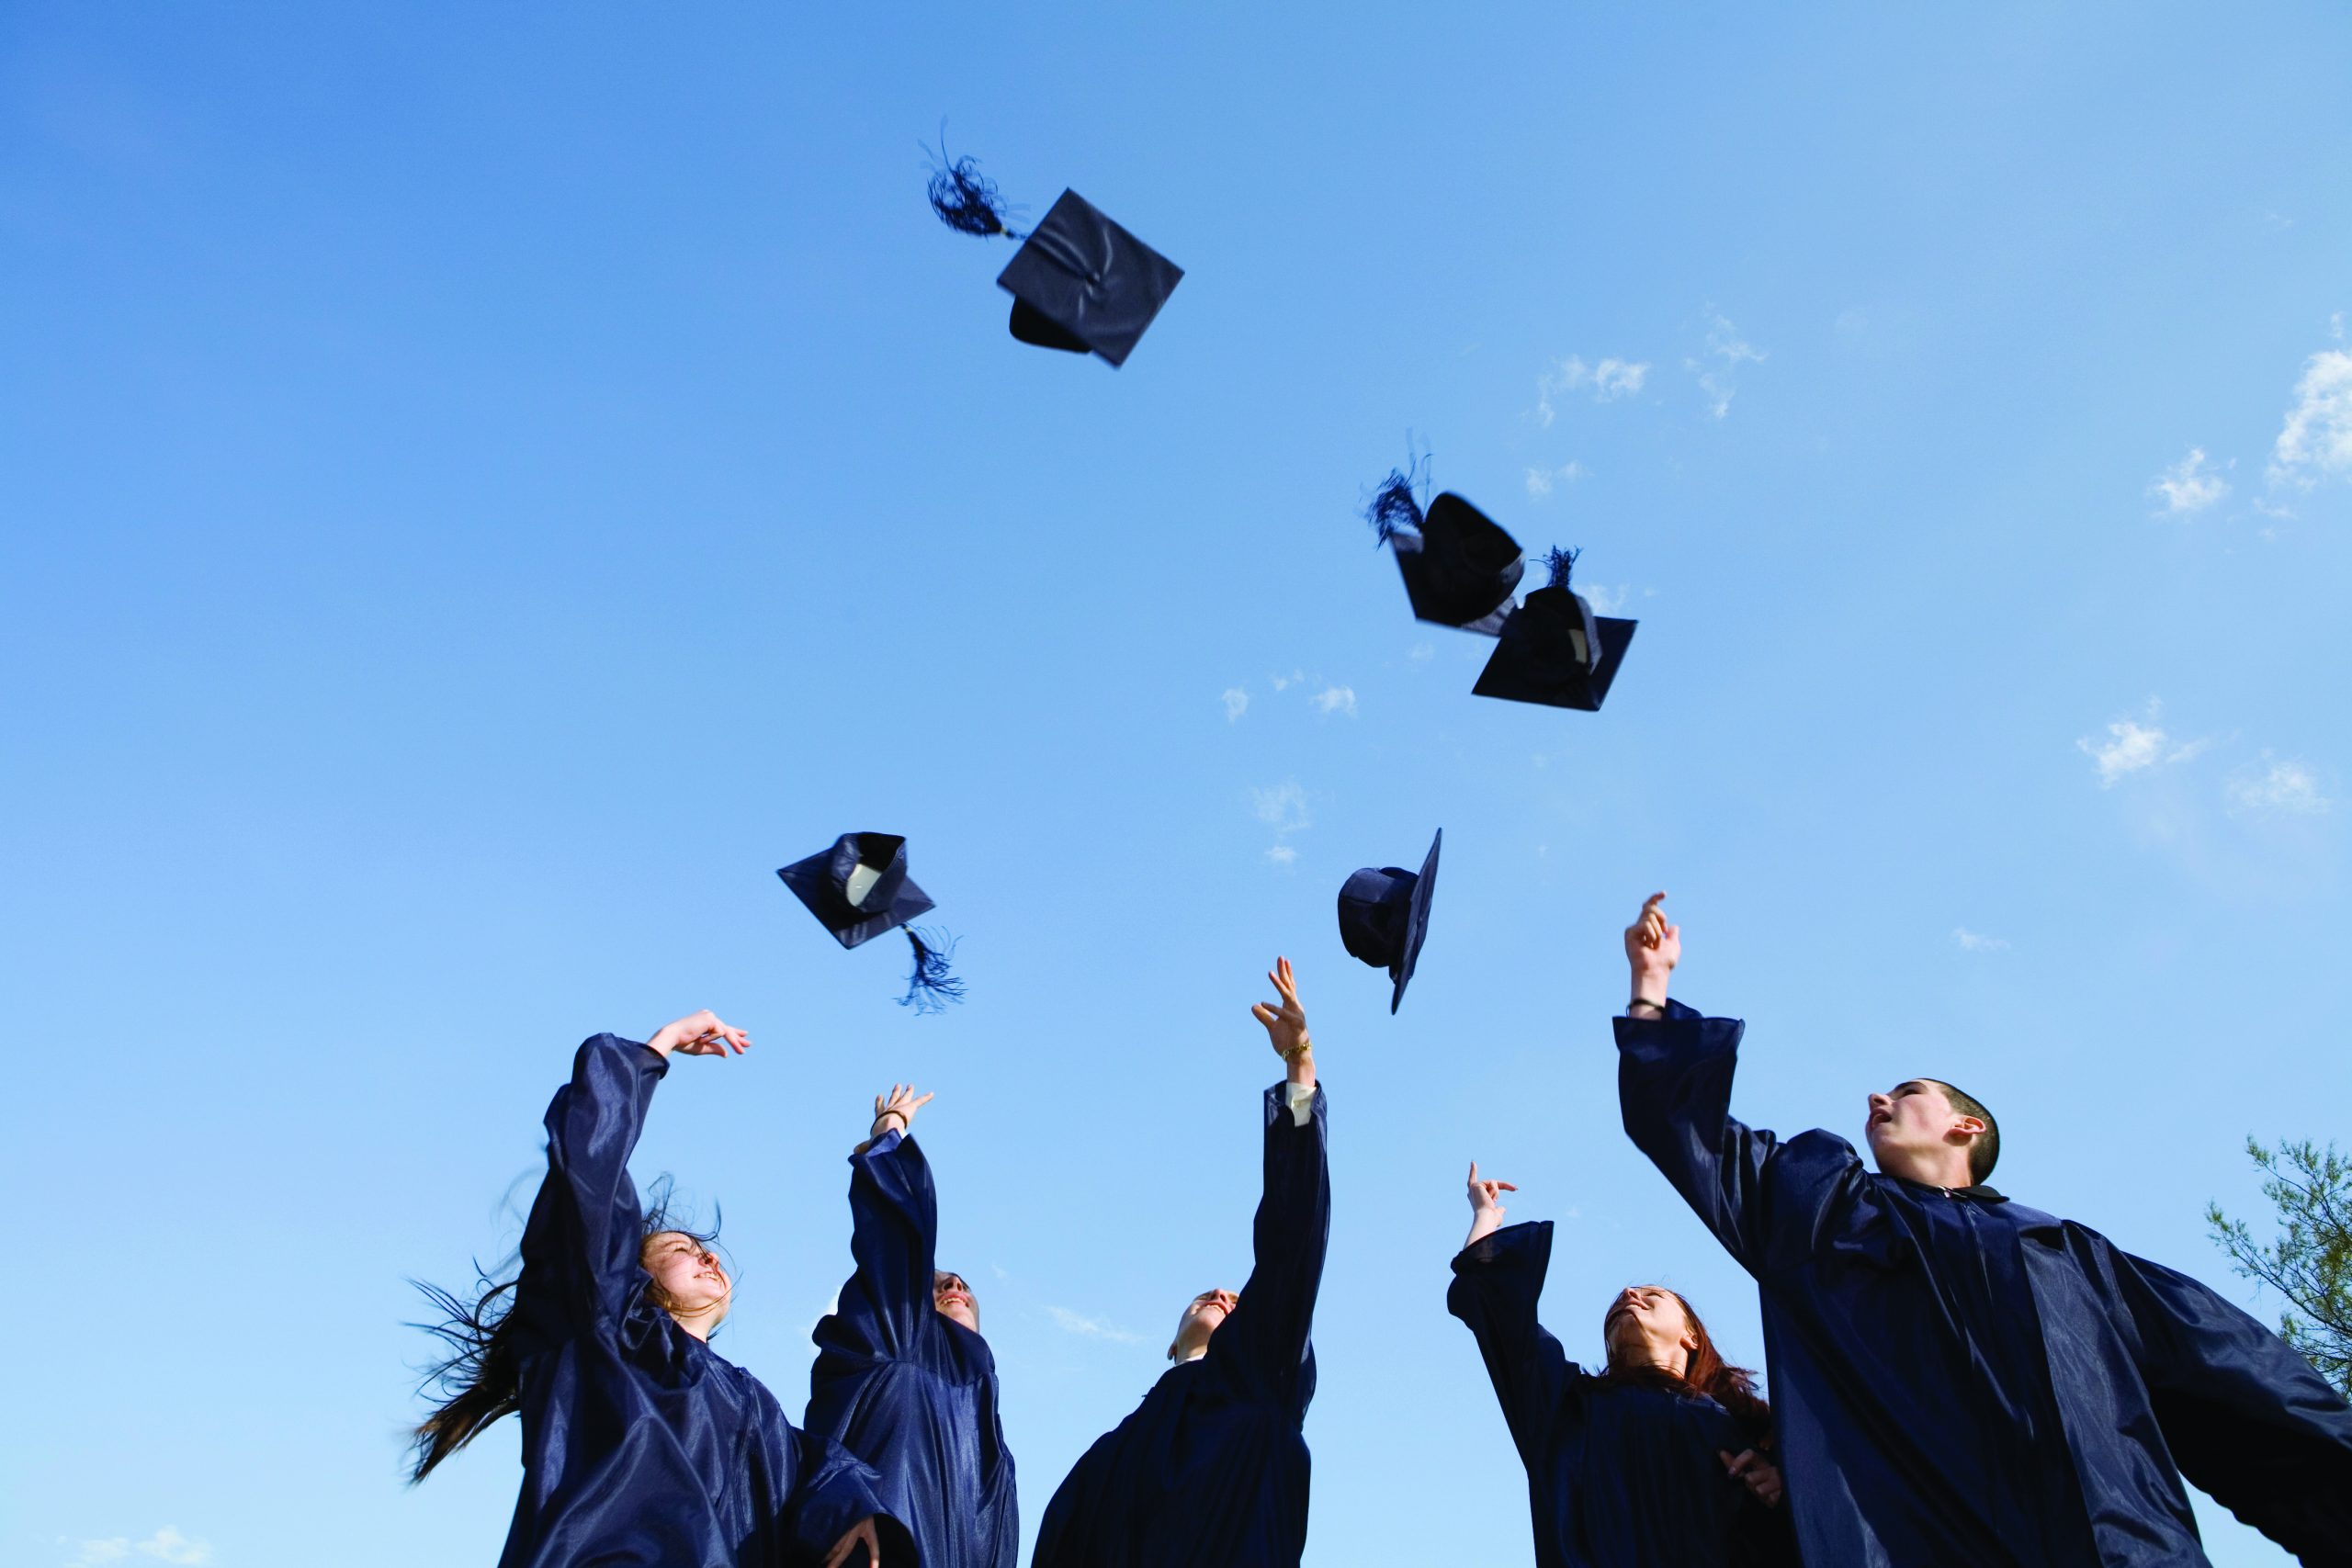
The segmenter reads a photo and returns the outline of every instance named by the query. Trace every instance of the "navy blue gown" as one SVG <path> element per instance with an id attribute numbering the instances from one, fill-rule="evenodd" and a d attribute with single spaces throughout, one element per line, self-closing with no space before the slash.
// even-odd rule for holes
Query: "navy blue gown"
<path id="1" fill-rule="evenodd" d="M 1136 1411 L 1081 1456 L 1047 1506 L 1032 1565 L 1041 1568 L 1296 1568 L 1308 1529 L 1309 1455 L 1301 1429 L 1316 1381 L 1309 1334 L 1329 1232 L 1326 1099 L 1318 1086 L 1307 1125 L 1295 1125 L 1281 1083 L 1264 1096 L 1264 1187 L 1253 1226 L 1254 1267 L 1233 1312 L 1210 1337 L 1205 1356 L 1170 1367 Z"/>
<path id="2" fill-rule="evenodd" d="M 909 1526 L 925 1568 L 1014 1568 L 1020 1541 L 1013 1460 L 1004 1444 L 999 1413 L 999 1380 L 990 1349 L 983 1337 L 934 1309 L 936 1200 L 931 1174 L 919 1146 L 894 1127 L 851 1158 L 854 1273 L 841 1292 L 838 1307 L 815 1328 L 819 1350 L 806 1419 L 807 1430 L 833 1439 L 880 1472 L 880 1494 L 890 1513 Z"/>
<path id="3" fill-rule="evenodd" d="M 2098 1234 L 1974 1187 L 1952 1192 L 1870 1172 L 1846 1140 L 1818 1129 L 1782 1143 L 1727 1113 L 1741 1025 L 1671 1003 L 1667 1019 L 1616 1021 L 1624 1127 L 1759 1285 L 1784 1480 L 1805 1562 L 1823 1564 L 2056 1568 L 2205 1564 L 2182 1474 L 2306 1563 L 2352 1563 L 2352 1411 L 2301 1357 L 2256 1321 L 2194 1280 L 2123 1252 Z"/>
<path id="4" fill-rule="evenodd" d="M 571 1082 L 557 1092 L 547 1115 L 548 1171 L 528 1216 L 514 1306 L 525 1477 L 500 1568 L 797 1568 L 814 1563 L 862 1517 L 882 1512 L 873 1471 L 832 1445 L 793 1428 L 775 1397 L 753 1376 L 724 1359 L 647 1298 L 650 1280 L 640 1266 L 643 1216 L 626 1166 L 667 1060 L 644 1045 L 603 1033 L 579 1047 Z M 884 1539 L 888 1568 L 905 1561 Z"/>
<path id="5" fill-rule="evenodd" d="M 1794 1568 L 1793 1541 L 1782 1508 L 1769 1509 L 1726 1472 L 1719 1453 L 1739 1454 L 1766 1436 L 1759 1424 L 1735 1416 L 1714 1400 L 1587 1374 L 1539 1323 L 1536 1309 L 1550 1259 L 1553 1226 L 1540 1221 L 1499 1229 L 1457 1254 L 1446 1304 L 1475 1335 L 1528 1477 L 1537 1568 Z"/>

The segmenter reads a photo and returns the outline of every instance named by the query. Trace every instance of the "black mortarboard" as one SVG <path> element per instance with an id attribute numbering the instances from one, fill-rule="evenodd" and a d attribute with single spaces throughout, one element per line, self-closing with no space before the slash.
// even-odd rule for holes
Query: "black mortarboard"
<path id="1" fill-rule="evenodd" d="M 1391 545 L 1416 618 L 1491 636 L 1497 634 L 1510 613 L 1511 596 L 1525 570 L 1521 547 L 1507 532 L 1457 493 L 1441 491 L 1424 513 L 1413 497 L 1410 476 L 1397 470 L 1384 483 L 1366 511 L 1382 542 Z"/>
<path id="2" fill-rule="evenodd" d="M 1442 837 L 1442 829 L 1436 834 L 1419 874 L 1396 867 L 1362 868 L 1348 878 L 1338 897 L 1340 931 L 1347 952 L 1371 966 L 1385 968 L 1394 982 L 1390 1011 L 1395 1014 L 1412 976 L 1425 938 Z"/>
<path id="3" fill-rule="evenodd" d="M 1568 581 L 1576 552 L 1555 549 L 1549 554 L 1549 585 L 1529 593 L 1501 628 L 1498 646 L 1473 688 L 1475 694 L 1590 711 L 1600 709 L 1638 623 L 1595 615 L 1588 601 L 1569 589 Z"/>
<path id="4" fill-rule="evenodd" d="M 903 1003 L 927 1012 L 963 997 L 963 984 L 948 971 L 953 939 L 927 941 L 909 923 L 936 905 L 909 876 L 904 836 L 868 832 L 844 834 L 828 850 L 779 869 L 777 874 L 845 949 L 853 949 L 893 929 L 907 928 L 916 964 Z"/>
<path id="5" fill-rule="evenodd" d="M 1014 296 L 1010 329 L 1016 339 L 1043 346 L 1097 354 L 1114 366 L 1122 366 L 1182 277 L 1183 271 L 1071 190 L 1065 190 L 999 276 L 998 285 Z"/>
<path id="6" fill-rule="evenodd" d="M 930 178 L 929 198 L 939 218 L 956 231 L 984 237 L 1001 234 L 1024 242 L 999 276 L 999 285 L 1015 297 L 1009 326 L 1014 338 L 1032 344 L 1080 353 L 1093 352 L 1115 367 L 1122 366 L 1183 275 L 1176 265 L 1067 188 L 1036 227 L 1025 234 L 1006 225 L 1007 205 L 971 157 L 949 161 L 944 144 Z"/>

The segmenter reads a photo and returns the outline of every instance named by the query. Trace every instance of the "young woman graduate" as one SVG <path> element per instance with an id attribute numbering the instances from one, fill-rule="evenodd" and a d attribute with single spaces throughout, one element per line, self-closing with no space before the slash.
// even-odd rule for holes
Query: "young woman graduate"
<path id="1" fill-rule="evenodd" d="M 1474 1222 L 1453 1269 L 1447 1307 L 1473 1331 L 1528 1475 L 1538 1568 L 1795 1568 L 1793 1542 L 1781 1504 L 1781 1478 L 1761 1450 L 1770 1416 L 1746 1371 L 1724 1364 L 1696 1313 L 1677 1293 L 1657 1286 L 1627 1286 L 1610 1305 L 1603 1322 L 1607 1365 L 1599 1376 L 1584 1371 L 1536 1319 L 1554 1235 L 1549 1221 L 1501 1227 L 1510 1183 L 1479 1178 L 1473 1161 L 1467 1189 Z"/>
<path id="2" fill-rule="evenodd" d="M 888 1097 L 876 1096 L 870 1134 L 851 1155 L 854 1273 L 841 1290 L 837 1307 L 814 1330 L 818 1348 L 806 1429 L 833 1439 L 879 1471 L 883 1506 L 909 1528 L 924 1568 L 1014 1568 L 1020 1543 L 1013 1460 L 1004 1444 L 999 1412 L 999 1381 L 990 1348 L 980 1334 L 977 1302 L 962 1277 L 936 1269 L 937 1204 L 930 1168 L 910 1134 L 911 1118 L 934 1097 L 895 1085 Z"/>
<path id="3" fill-rule="evenodd" d="M 1270 976 L 1282 999 L 1251 1009 L 1287 1065 L 1286 1077 L 1264 1094 L 1263 1195 L 1253 1225 L 1254 1268 L 1241 1292 L 1204 1291 L 1185 1305 L 1168 1355 L 1172 1362 L 1136 1410 L 1082 1455 L 1047 1506 L 1032 1564 L 1040 1568 L 1295 1568 L 1305 1549 L 1310 1462 L 1301 1426 L 1315 1386 L 1315 1362 L 1308 1335 L 1329 1232 L 1325 1107 L 1291 967 L 1284 958 Z"/>
<path id="4" fill-rule="evenodd" d="M 653 1092 L 675 1055 L 722 1056 L 749 1049 L 750 1038 L 705 1010 L 666 1025 L 642 1044 L 607 1033 L 586 1040 L 546 1114 L 548 1169 L 526 1224 L 519 1279 L 493 1286 L 474 1304 L 435 1292 L 450 1320 L 436 1330 L 457 1351 L 435 1373 L 451 1395 L 415 1429 L 415 1481 L 505 1413 L 521 1415 L 525 1477 L 500 1568 L 624 1568 L 914 1567 L 903 1533 L 877 1500 L 876 1473 L 830 1443 L 795 1429 L 768 1389 L 707 1346 L 731 1304 L 731 1280 L 705 1239 L 647 1219 L 627 1169 Z"/>
<path id="5" fill-rule="evenodd" d="M 1866 1134 L 1875 1174 L 1843 1137 L 1816 1129 L 1784 1142 L 1730 1115 L 1730 1092 L 1743 1026 L 1668 1000 L 1682 938 L 1659 909 L 1657 894 L 1625 934 L 1633 998 L 1615 1026 L 1625 1130 L 1759 1284 L 1781 1461 L 1804 1561 L 1868 1568 L 2176 1568 L 2205 1562 L 2183 1476 L 2307 1563 L 2352 1563 L 2352 1410 L 2303 1359 L 2256 1320 L 2195 1280 L 2124 1252 L 2087 1227 L 2024 1207 L 1984 1185 L 1998 1155 L 1998 1129 L 1986 1107 L 1942 1080 L 1920 1077 L 1870 1096 Z"/>

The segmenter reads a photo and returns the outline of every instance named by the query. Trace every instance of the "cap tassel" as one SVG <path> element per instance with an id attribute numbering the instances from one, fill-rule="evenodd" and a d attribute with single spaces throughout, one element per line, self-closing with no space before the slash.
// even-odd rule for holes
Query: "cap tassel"
<path id="1" fill-rule="evenodd" d="M 1556 589 L 1568 589 L 1572 567 L 1580 555 L 1580 549 L 1563 549 L 1555 547 L 1547 555 L 1545 559 L 1549 573 L 1548 586 Z"/>
<path id="2" fill-rule="evenodd" d="M 941 220 L 958 232 L 983 237 L 1003 234 L 1012 238 L 1023 237 L 1004 223 L 1008 209 L 994 182 L 978 173 L 977 160 L 969 156 L 950 160 L 945 149 L 944 136 L 937 158 L 933 164 L 928 187 L 929 201 Z"/>
<path id="3" fill-rule="evenodd" d="M 906 930 L 912 949 L 914 964 L 906 994 L 899 999 L 900 1005 L 913 1008 L 919 1015 L 943 1011 L 947 1005 L 964 1000 L 967 984 L 951 973 L 950 962 L 956 941 L 952 935 L 935 932 L 929 942 L 912 926 Z"/>
<path id="4" fill-rule="evenodd" d="M 1425 513 L 1414 494 L 1413 479 L 1407 471 L 1392 469 L 1364 510 L 1365 519 L 1374 526 L 1379 545 L 1386 545 L 1400 532 L 1419 533 Z"/>

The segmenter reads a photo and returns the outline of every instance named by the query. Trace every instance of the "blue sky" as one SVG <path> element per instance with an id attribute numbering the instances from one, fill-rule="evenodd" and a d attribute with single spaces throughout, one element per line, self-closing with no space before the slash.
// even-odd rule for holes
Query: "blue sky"
<path id="1" fill-rule="evenodd" d="M 29 1564 L 488 1561 L 517 1480 L 509 1429 L 413 1492 L 398 1484 L 417 1275 L 451 1280 L 511 1243 L 546 1101 L 579 1038 L 713 1006 L 759 1041 L 745 1060 L 685 1063 L 662 1089 L 639 1165 L 724 1208 L 743 1288 L 722 1347 L 798 1407 L 815 1320 L 847 1266 L 844 1153 L 893 1077 L 938 1090 L 918 1130 L 944 1182 L 944 1258 L 980 1288 L 1031 1529 L 1069 1462 L 1141 1395 L 1183 1299 L 1246 1272 L 1258 1094 L 1277 1068 L 1248 1011 L 1277 952 L 1295 960 L 1331 1099 L 1336 1214 L 1317 1338 L 1312 1563 L 1530 1559 L 1521 1475 L 1469 1337 L 1442 1309 L 1469 1158 L 1521 1186 L 1510 1216 L 1561 1222 L 1546 1318 L 1588 1356 L 1610 1292 L 1654 1278 L 1687 1291 L 1736 1357 L 1761 1353 L 1751 1290 L 1621 1135 L 1607 1021 L 1624 995 L 1617 931 L 1657 886 L 1687 931 L 1682 997 L 1751 1023 L 1737 1106 L 1758 1125 L 1859 1131 L 1863 1091 L 1924 1071 L 1960 1080 L 2003 1116 L 2003 1187 L 2274 1313 L 2204 1238 L 2204 1201 L 2259 1213 L 2244 1137 L 2340 1135 L 2351 714 L 2339 691 L 2352 507 L 2350 20 L 2336 7 L 1701 8 L 1551 6 L 967 10 L 14 5 L 0 18 L 0 636 L 7 643 L 0 986 L 18 1050 L 1 1122 L 29 1307 L 0 1461 L 0 1557 Z M 1353 508 L 1412 438 L 1456 488 L 1643 624 L 1603 715 L 1471 698 L 1483 643 L 1416 623 Z M 1125 371 L 1014 345 L 992 280 L 1006 254 L 931 219 L 918 145 L 947 133 L 1033 213 L 1073 186 L 1188 270 Z M 860 829 L 906 833 L 973 996 L 940 1019 L 892 1007 L 903 946 L 837 950 L 771 873 Z M 1337 942 L 1332 896 L 1359 864 L 1413 863 L 1441 825 L 1447 847 L 1430 942 L 1402 1014 Z M 2217 1562 L 2284 1561 L 2223 1518 Z"/>

